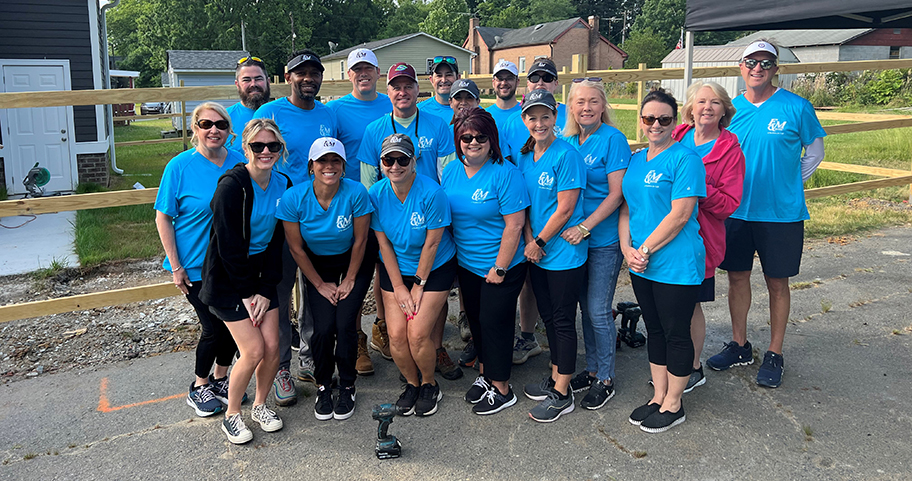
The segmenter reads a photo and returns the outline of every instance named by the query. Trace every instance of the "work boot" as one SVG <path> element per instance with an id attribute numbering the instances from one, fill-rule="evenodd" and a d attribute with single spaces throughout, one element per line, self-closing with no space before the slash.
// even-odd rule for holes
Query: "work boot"
<path id="1" fill-rule="evenodd" d="M 371 348 L 379 352 L 384 359 L 392 360 L 389 344 L 389 340 L 385 320 L 379 318 L 373 323 L 372 336 L 370 344 Z"/>
<path id="2" fill-rule="evenodd" d="M 359 375 L 365 376 L 374 374 L 374 368 L 367 349 L 367 336 L 360 328 L 358 331 L 358 355 L 355 366 L 358 374 Z"/>

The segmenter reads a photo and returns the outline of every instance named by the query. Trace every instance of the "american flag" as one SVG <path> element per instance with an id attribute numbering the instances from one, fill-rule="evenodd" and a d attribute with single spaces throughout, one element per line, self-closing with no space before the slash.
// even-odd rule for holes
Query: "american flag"
<path id="1" fill-rule="evenodd" d="M 680 49 L 684 48 L 684 30 L 682 27 L 680 37 L 675 47 L 675 49 Z"/>

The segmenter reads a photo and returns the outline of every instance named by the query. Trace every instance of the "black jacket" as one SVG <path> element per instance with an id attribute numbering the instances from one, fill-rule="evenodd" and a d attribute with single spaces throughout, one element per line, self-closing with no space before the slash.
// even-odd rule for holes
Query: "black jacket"
<path id="1" fill-rule="evenodd" d="M 244 164 L 239 163 L 220 178 L 210 205 L 213 213 L 210 241 L 203 265 L 200 299 L 208 305 L 219 307 L 233 307 L 242 299 L 258 294 L 269 297 L 282 278 L 282 249 L 284 241 L 284 230 L 281 222 L 277 222 L 273 235 L 265 251 L 252 256 L 248 255 L 250 242 L 250 218 L 253 206 L 254 194 L 252 180 Z M 289 189 L 292 184 L 286 175 L 273 170 L 272 175 L 279 175 L 285 179 Z"/>

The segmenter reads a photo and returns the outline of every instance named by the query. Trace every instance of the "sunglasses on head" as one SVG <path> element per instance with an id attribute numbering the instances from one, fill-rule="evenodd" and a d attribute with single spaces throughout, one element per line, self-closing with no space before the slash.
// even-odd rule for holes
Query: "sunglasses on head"
<path id="1" fill-rule="evenodd" d="M 214 125 L 218 130 L 228 130 L 229 126 L 229 122 L 226 120 L 220 120 L 214 121 L 207 119 L 202 119 L 197 122 L 197 126 L 202 129 L 205 130 L 211 129 Z"/>
<path id="2" fill-rule="evenodd" d="M 398 156 L 392 156 L 388 155 L 380 158 L 384 166 L 388 167 L 392 167 L 396 162 L 400 166 L 405 167 L 409 165 L 411 161 L 411 157 L 406 156 L 402 155 Z"/>
<path id="3" fill-rule="evenodd" d="M 597 82 L 602 82 L 603 79 L 600 77 L 587 77 L 585 78 L 576 78 L 572 79 L 573 84 L 574 83 L 580 83 L 584 81 L 594 82 L 599 83 Z"/>
<path id="4" fill-rule="evenodd" d="M 445 63 L 455 65 L 457 64 L 457 61 L 455 57 L 451 56 L 437 56 L 433 58 L 433 63 Z"/>
<path id="5" fill-rule="evenodd" d="M 641 116 L 641 119 L 644 124 L 648 126 L 652 126 L 657 120 L 660 125 L 664 127 L 670 125 L 674 121 L 674 117 L 670 116 L 664 116 L 656 117 L 651 115 L 649 116 Z"/>
<path id="6" fill-rule="evenodd" d="M 281 142 L 270 142 L 266 143 L 262 142 L 255 142 L 247 143 L 252 152 L 257 153 L 262 153 L 267 147 L 270 152 L 275 153 L 281 152 L 283 150 L 283 146 Z"/>
<path id="7" fill-rule="evenodd" d="M 777 65 L 776 61 L 768 59 L 759 60 L 747 58 L 743 59 L 743 65 L 750 70 L 754 69 L 759 63 L 762 70 L 769 70 Z"/>
<path id="8" fill-rule="evenodd" d="M 527 80 L 532 83 L 537 83 L 540 81 L 547 83 L 551 83 L 557 79 L 557 77 L 549 73 L 543 74 L 536 74 L 528 75 Z"/>
<path id="9" fill-rule="evenodd" d="M 481 134 L 474 135 L 468 134 L 462 134 L 459 138 L 463 143 L 470 144 L 475 139 L 479 144 L 483 144 L 488 142 L 489 138 L 487 135 Z"/>

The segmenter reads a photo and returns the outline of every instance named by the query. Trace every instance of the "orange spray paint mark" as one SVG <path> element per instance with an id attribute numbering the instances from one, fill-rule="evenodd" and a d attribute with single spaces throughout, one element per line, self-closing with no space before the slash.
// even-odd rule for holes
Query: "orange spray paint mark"
<path id="1" fill-rule="evenodd" d="M 108 383 L 108 378 L 103 378 L 100 383 L 100 393 L 97 411 L 106 413 L 134 407 L 166 401 L 174 399 L 178 399 L 184 396 L 184 394 L 179 394 L 125 405 L 112 407 L 107 397 Z"/>

